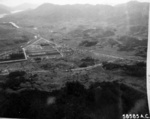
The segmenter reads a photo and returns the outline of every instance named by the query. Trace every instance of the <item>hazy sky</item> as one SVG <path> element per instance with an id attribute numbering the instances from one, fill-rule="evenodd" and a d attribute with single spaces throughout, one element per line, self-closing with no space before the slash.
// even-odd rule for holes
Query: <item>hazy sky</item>
<path id="1" fill-rule="evenodd" d="M 107 4 L 114 5 L 127 2 L 131 0 L 0 0 L 0 3 L 2 3 L 8 6 L 16 6 L 23 3 L 27 3 L 40 4 L 47 2 L 57 4 L 78 4 L 76 3 L 84 4 L 88 3 L 89 4 Z M 137 1 L 146 2 L 150 2 L 150 0 L 139 0 Z"/>

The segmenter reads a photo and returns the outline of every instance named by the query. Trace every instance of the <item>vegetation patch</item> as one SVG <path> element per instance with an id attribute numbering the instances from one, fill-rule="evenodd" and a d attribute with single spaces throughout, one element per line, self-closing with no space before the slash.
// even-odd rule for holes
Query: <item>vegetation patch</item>
<path id="1" fill-rule="evenodd" d="M 84 40 L 86 41 L 82 41 L 79 45 L 80 46 L 89 47 L 94 46 L 99 42 L 97 41 L 90 41 Z"/>
<path id="2" fill-rule="evenodd" d="M 118 70 L 119 69 L 123 71 L 123 73 L 124 73 L 131 76 L 140 77 L 145 77 L 146 75 L 146 63 L 144 62 L 138 62 L 134 64 L 130 65 L 126 64 L 119 64 L 111 62 L 103 62 L 103 68 L 107 70 Z"/>
<path id="3" fill-rule="evenodd" d="M 100 118 L 102 117 L 106 119 L 120 119 L 124 113 L 129 113 L 131 109 L 132 110 L 136 111 L 141 114 L 145 114 L 148 113 L 148 107 L 147 105 L 146 94 L 145 94 L 134 89 L 124 84 L 120 84 L 117 82 L 111 82 L 93 83 L 88 89 L 84 87 L 85 86 L 78 82 L 69 82 L 64 85 L 66 86 L 62 88 L 62 89 L 51 92 L 47 92 L 35 90 L 28 90 L 22 91 L 18 93 L 13 93 L 6 96 L 5 93 L 1 93 L 1 94 L 5 100 L 5 104 L 4 102 L 0 107 L 0 115 L 1 117 L 22 118 L 42 119 L 41 118 L 47 119 L 51 118 L 56 119 L 64 119 L 62 118 L 71 119 L 91 119 Z M 143 99 L 146 103 L 141 103 L 142 110 L 140 109 L 135 109 L 136 103 L 136 102 L 140 100 Z M 46 102 L 50 100 L 48 99 L 55 99 L 54 103 L 49 104 Z M 1 102 L 3 102 L 2 99 L 1 97 Z"/>

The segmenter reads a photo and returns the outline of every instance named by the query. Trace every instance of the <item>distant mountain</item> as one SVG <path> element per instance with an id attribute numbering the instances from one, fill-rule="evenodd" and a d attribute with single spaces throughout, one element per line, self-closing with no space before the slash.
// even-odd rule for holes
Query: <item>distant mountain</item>
<path id="1" fill-rule="evenodd" d="M 144 24 L 148 25 L 148 21 L 149 7 L 149 3 L 143 2 L 132 1 L 124 4 L 122 4 L 115 6 L 115 15 L 116 15 L 114 20 L 118 19 L 118 17 L 120 17 L 122 21 L 123 19 L 128 23 L 134 25 L 136 24 L 137 25 L 143 24 L 146 25 Z"/>
<path id="2" fill-rule="evenodd" d="M 0 4 L 0 8 L 10 11 L 11 8 L 2 4 Z"/>
<path id="3" fill-rule="evenodd" d="M 38 5 L 28 3 L 24 3 L 22 4 L 12 8 L 13 11 L 19 10 L 23 10 L 21 11 L 26 10 L 36 8 Z"/>
<path id="4" fill-rule="evenodd" d="M 49 22 L 66 21 L 81 19 L 86 20 L 99 20 L 106 19 L 104 12 L 107 12 L 109 16 L 109 13 L 110 15 L 111 11 L 113 8 L 112 6 L 104 5 L 87 5 L 89 4 L 82 5 L 78 4 L 74 5 L 60 5 L 48 4 L 48 3 L 40 6 L 31 13 L 34 17 L 41 17 L 41 19 L 49 20 Z"/>
<path id="5" fill-rule="evenodd" d="M 10 13 L 10 8 L 4 5 L 0 4 L 0 14 L 6 14 Z"/>
<path id="6" fill-rule="evenodd" d="M 147 25 L 148 23 L 148 13 L 149 3 L 143 2 L 144 3 L 133 1 L 135 2 L 129 2 L 125 4 L 121 4 L 116 6 L 104 5 L 91 5 L 87 4 L 81 5 L 82 4 L 71 5 L 56 5 L 48 3 L 46 3 L 40 6 L 33 10 L 31 10 L 27 12 L 21 12 L 20 14 L 8 16 L 6 19 L 10 20 L 20 20 L 21 22 L 25 22 L 30 21 L 30 24 L 32 20 L 34 22 L 32 23 L 39 22 L 49 22 L 49 23 L 61 21 L 62 22 L 63 21 L 80 20 L 78 19 L 85 20 L 90 20 L 98 22 L 105 22 L 113 24 L 124 25 Z M 29 5 L 25 4 L 17 8 L 24 9 L 31 8 L 32 5 Z"/>

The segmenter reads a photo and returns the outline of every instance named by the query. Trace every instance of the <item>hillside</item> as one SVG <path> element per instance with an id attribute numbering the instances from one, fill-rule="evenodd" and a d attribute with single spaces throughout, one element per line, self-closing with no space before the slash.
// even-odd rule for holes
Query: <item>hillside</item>
<path id="1" fill-rule="evenodd" d="M 21 4 L 17 6 L 11 8 L 13 12 L 14 11 L 22 10 L 22 11 L 35 8 L 37 7 L 37 5 L 28 3 L 24 3 L 22 4 Z"/>
<path id="2" fill-rule="evenodd" d="M 146 58 L 147 45 L 148 29 L 148 15 L 149 3 L 143 2 L 132 1 L 127 3 L 114 6 L 106 5 L 91 5 L 87 4 L 81 5 L 82 4 L 70 5 L 58 5 L 47 3 L 40 6 L 33 10 L 29 10 L 15 14 L 9 15 L 1 19 L 0 20 L 2 22 L 8 22 L 12 21 L 27 30 L 28 30 L 34 34 L 38 34 L 48 39 L 54 39 L 57 43 L 64 44 L 68 45 L 68 46 L 76 48 L 80 48 L 84 50 L 92 50 L 97 53 L 103 53 L 108 55 L 112 55 L 121 57 L 132 56 L 139 58 L 139 57 Z"/>
<path id="3" fill-rule="evenodd" d="M 146 66 L 148 34 L 148 21 L 149 3 L 134 1 L 114 6 L 106 5 L 93 5 L 85 4 L 63 5 L 58 5 L 46 3 L 34 9 L 28 9 L 29 5 L 24 4 L 21 8 L 26 8 L 29 10 L 8 15 L 0 19 L 0 92 L 0 117 L 18 118 L 45 119 L 119 119 L 124 118 L 130 114 L 136 114 L 137 118 L 148 113 L 148 106 L 146 88 Z"/>
<path id="4" fill-rule="evenodd" d="M 4 51 L 10 50 L 21 46 L 22 44 L 26 43 L 30 40 L 34 38 L 34 35 L 31 33 L 21 28 L 17 28 L 15 27 L 10 23 L 0 23 L 0 53 Z"/>
<path id="5" fill-rule="evenodd" d="M 4 5 L 0 4 L 0 14 L 6 14 L 10 13 L 10 8 Z"/>

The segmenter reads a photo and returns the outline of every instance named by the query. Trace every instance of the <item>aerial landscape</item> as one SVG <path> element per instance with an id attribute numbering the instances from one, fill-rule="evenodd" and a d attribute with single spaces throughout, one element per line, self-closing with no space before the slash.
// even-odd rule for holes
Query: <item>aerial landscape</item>
<path id="1" fill-rule="evenodd" d="M 40 5 L 36 5 L 25 3 L 15 7 L 10 7 L 0 4 L 0 118 L 18 118 L 41 119 L 125 119 L 126 114 L 131 114 L 131 119 L 145 119 L 149 113 L 147 96 L 146 81 L 146 74 L 148 31 L 149 9 L 149 2 L 129 1 L 125 3 L 115 5 L 95 4 L 97 5 L 87 4 L 69 4 L 61 5 L 49 3 L 44 3 Z"/>

